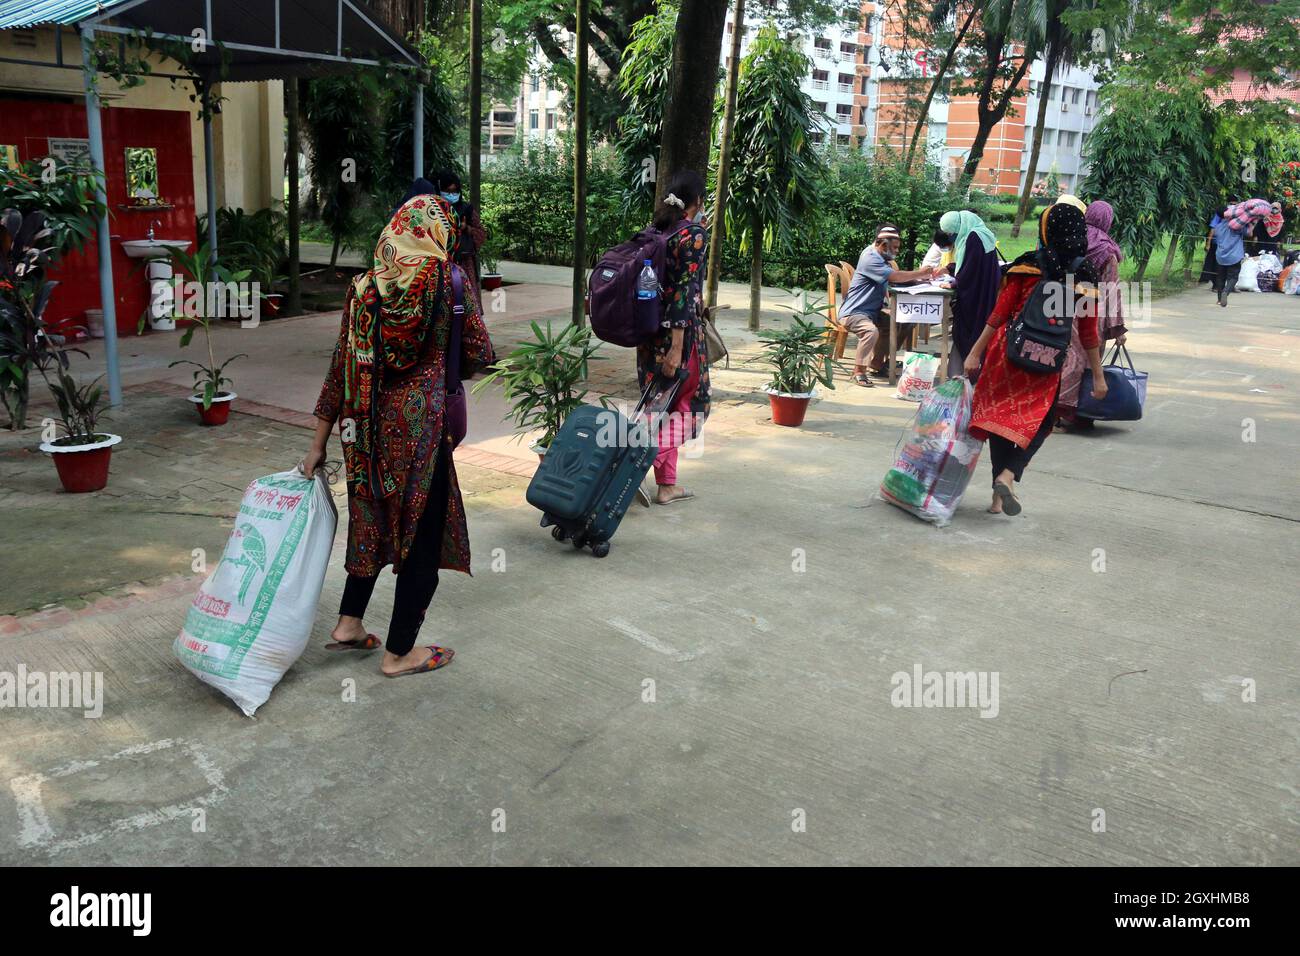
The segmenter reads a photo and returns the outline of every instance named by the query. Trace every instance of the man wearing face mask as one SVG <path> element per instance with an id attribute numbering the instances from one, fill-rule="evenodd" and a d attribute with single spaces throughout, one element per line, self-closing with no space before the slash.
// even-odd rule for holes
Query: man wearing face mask
<path id="1" fill-rule="evenodd" d="M 893 361 L 893 357 L 884 354 L 888 347 L 888 318 L 882 312 L 889 282 L 900 283 L 931 279 L 943 273 L 942 268 L 923 266 L 915 270 L 905 271 L 896 269 L 895 258 L 901 246 L 897 227 L 887 222 L 878 227 L 874 243 L 862 251 L 840 310 L 840 323 L 857 336 L 853 382 L 859 386 L 871 388 L 874 384 L 868 376 L 888 377 L 888 361 Z"/>
<path id="2" fill-rule="evenodd" d="M 437 176 L 437 188 L 440 196 L 450 204 L 459 217 L 460 230 L 453 258 L 466 274 L 472 277 L 477 291 L 480 276 L 478 258 L 478 252 L 486 239 L 486 232 L 481 223 L 477 208 L 463 198 L 460 176 L 450 170 L 443 170 Z"/>

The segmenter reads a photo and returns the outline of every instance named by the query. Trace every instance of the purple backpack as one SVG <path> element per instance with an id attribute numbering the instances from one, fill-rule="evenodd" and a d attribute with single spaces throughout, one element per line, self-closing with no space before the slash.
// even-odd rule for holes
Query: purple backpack
<path id="1" fill-rule="evenodd" d="M 596 336 L 602 340 L 620 346 L 635 347 L 653 338 L 660 330 L 664 309 L 662 290 L 666 284 L 665 264 L 667 240 L 679 226 L 664 232 L 652 227 L 638 233 L 631 239 L 609 250 L 598 260 L 589 280 L 588 298 L 591 327 Z M 648 258 L 656 274 L 661 291 L 658 299 L 647 301 L 639 300 L 637 296 L 637 280 Z"/>

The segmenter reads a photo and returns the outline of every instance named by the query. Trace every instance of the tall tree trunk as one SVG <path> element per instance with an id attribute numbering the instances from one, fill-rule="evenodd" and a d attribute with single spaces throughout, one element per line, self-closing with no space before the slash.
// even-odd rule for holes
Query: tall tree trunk
<path id="1" fill-rule="evenodd" d="M 572 300 L 571 318 L 575 326 L 582 327 L 585 323 L 587 139 L 588 129 L 587 103 L 588 47 L 587 39 L 588 23 L 588 0 L 577 0 L 577 13 L 575 34 L 574 145 L 574 234 Z"/>
<path id="2" fill-rule="evenodd" d="M 1162 281 L 1167 280 L 1172 269 L 1175 258 L 1179 240 L 1177 234 L 1171 234 L 1170 239 L 1170 243 L 1165 260 L 1162 267 L 1161 276 Z"/>
<path id="3" fill-rule="evenodd" d="M 1059 60 L 1059 45 L 1054 43 L 1048 49 L 1045 64 L 1045 79 L 1038 92 L 1039 100 L 1037 118 L 1029 161 L 1017 211 L 1011 231 L 1012 237 L 1018 237 L 1030 206 L 1031 194 L 1038 166 L 1052 80 Z"/>
<path id="4" fill-rule="evenodd" d="M 332 273 L 337 267 L 337 262 L 340 250 L 341 242 L 341 227 L 336 227 L 334 231 L 332 249 L 329 267 Z"/>
<path id="5" fill-rule="evenodd" d="M 960 45 L 982 4 L 977 2 L 972 4 L 970 12 L 947 50 L 944 58 L 931 84 L 924 101 L 920 115 L 923 120 L 928 116 L 928 111 Z M 910 168 L 923 125 L 918 123 L 907 151 L 905 159 L 905 168 Z"/>
<path id="6" fill-rule="evenodd" d="M 1134 275 L 1134 282 L 1142 283 L 1150 258 L 1150 252 L 1148 252 L 1146 256 L 1142 258 Z"/>
<path id="7" fill-rule="evenodd" d="M 656 181 L 656 204 L 663 195 L 667 181 L 677 170 L 692 169 L 704 176 L 709 166 L 714 98 L 717 79 L 717 68 L 728 0 L 682 0 L 676 23 L 672 65 L 665 111 Z"/>
<path id="8" fill-rule="evenodd" d="M 760 319 L 763 249 L 763 223 L 760 212 L 752 212 L 750 222 L 751 264 L 750 273 L 750 312 L 748 326 L 751 331 L 758 331 L 760 327 Z"/>
<path id="9" fill-rule="evenodd" d="M 968 188 L 978 170 L 985 146 L 992 131 L 1004 117 L 1012 99 L 1031 63 L 1031 57 L 1022 54 L 1021 65 L 997 98 L 994 92 L 998 71 L 1008 38 L 1004 35 L 985 36 L 986 69 L 979 91 L 977 109 L 978 122 L 977 133 L 962 172 L 960 183 L 963 188 Z"/>
<path id="10" fill-rule="evenodd" d="M 287 128 L 287 145 L 285 158 L 287 182 L 288 288 L 284 309 L 285 315 L 294 316 L 302 313 L 300 266 L 300 239 L 301 217 L 299 194 L 300 115 L 299 106 L 299 78 L 289 77 L 284 80 L 284 99 Z"/>
<path id="11" fill-rule="evenodd" d="M 720 142 L 719 162 L 715 190 L 715 201 L 707 269 L 707 289 L 706 304 L 711 308 L 716 305 L 717 291 L 720 275 L 722 246 L 726 233 L 725 212 L 728 197 L 734 115 L 737 97 L 740 53 L 743 32 L 745 0 L 735 0 L 730 61 L 727 74 L 726 96 Z"/>

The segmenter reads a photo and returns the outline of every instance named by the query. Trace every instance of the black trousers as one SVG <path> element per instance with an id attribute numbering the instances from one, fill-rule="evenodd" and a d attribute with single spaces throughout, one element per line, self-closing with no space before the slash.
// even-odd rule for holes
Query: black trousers
<path id="1" fill-rule="evenodd" d="M 449 451 L 445 443 L 440 447 L 426 506 L 420 518 L 411 548 L 397 576 L 393 610 L 385 646 L 388 651 L 399 656 L 409 653 L 413 648 L 427 609 L 437 589 L 449 489 Z M 340 616 L 363 618 L 378 577 L 362 577 L 349 574 L 346 580 L 339 611 Z"/>
<path id="2" fill-rule="evenodd" d="M 1055 400 L 1027 448 L 1022 449 L 1014 442 L 997 434 L 989 434 L 988 441 L 993 481 L 994 485 L 1002 471 L 1008 469 L 1012 471 L 1016 482 L 1020 482 L 1024 469 L 1052 431 L 1056 420 L 1056 402 Z"/>
<path id="3" fill-rule="evenodd" d="M 1229 293 L 1234 292 L 1240 273 L 1241 266 L 1240 262 L 1230 265 L 1216 264 L 1216 273 L 1211 286 L 1216 293 L 1226 288 Z"/>

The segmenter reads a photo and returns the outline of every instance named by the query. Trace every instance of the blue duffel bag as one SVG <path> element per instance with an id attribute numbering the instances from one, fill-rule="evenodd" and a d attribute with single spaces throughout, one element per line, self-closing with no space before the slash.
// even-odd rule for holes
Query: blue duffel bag
<path id="1" fill-rule="evenodd" d="M 1146 372 L 1137 372 L 1125 346 L 1116 343 L 1103 365 L 1103 371 L 1108 387 L 1106 396 L 1099 400 L 1092 396 L 1092 376 L 1087 374 L 1083 376 L 1076 413 L 1078 417 L 1107 421 L 1135 421 L 1141 419 L 1146 397 L 1148 376 Z M 1126 365 L 1118 364 L 1121 352 Z"/>

